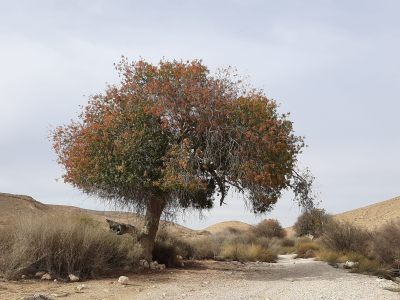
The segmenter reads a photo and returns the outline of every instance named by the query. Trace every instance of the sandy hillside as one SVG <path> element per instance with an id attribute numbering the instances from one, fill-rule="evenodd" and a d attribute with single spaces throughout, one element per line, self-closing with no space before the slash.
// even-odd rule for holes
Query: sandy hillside
<path id="1" fill-rule="evenodd" d="M 237 221 L 225 221 L 227 222 L 223 222 L 217 223 L 206 228 L 204 230 L 208 231 L 213 234 L 229 230 L 243 231 L 247 231 L 251 229 L 253 226 L 243 222 Z"/>
<path id="2" fill-rule="evenodd" d="M 29 215 L 40 217 L 47 215 L 66 215 L 70 214 L 76 216 L 82 215 L 83 216 L 89 216 L 107 228 L 108 226 L 105 220 L 108 218 L 119 222 L 132 224 L 140 227 L 143 221 L 142 216 L 132 213 L 123 212 L 101 211 L 87 210 L 71 206 L 59 205 L 54 205 L 44 204 L 28 196 L 0 193 L 0 227 L 12 225 Z M 177 224 L 170 222 L 162 222 L 160 227 L 183 237 L 190 237 L 198 234 L 198 232 Z"/>
<path id="3" fill-rule="evenodd" d="M 390 221 L 400 218 L 400 196 L 392 199 L 380 202 L 364 207 L 342 213 L 334 215 L 334 219 L 342 221 L 347 221 L 359 226 L 370 229 L 373 229 L 382 225 Z"/>

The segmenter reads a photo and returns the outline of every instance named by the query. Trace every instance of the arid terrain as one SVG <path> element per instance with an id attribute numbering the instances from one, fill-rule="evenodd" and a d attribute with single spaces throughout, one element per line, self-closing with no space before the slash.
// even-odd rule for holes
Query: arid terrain
<path id="1" fill-rule="evenodd" d="M 35 294 L 39 294 L 56 299 L 116 299 L 120 300 L 141 299 L 194 299 L 198 300 L 215 299 L 335 299 L 399 299 L 398 284 L 391 281 L 370 276 L 350 273 L 341 269 L 336 269 L 323 262 L 319 262 L 312 259 L 293 259 L 293 255 L 282 255 L 277 263 L 254 263 L 199 261 L 192 262 L 183 269 L 171 269 L 155 273 L 127 274 L 130 280 L 128 285 L 118 284 L 117 277 L 84 282 L 85 287 L 78 293 L 77 287 L 83 283 L 59 283 L 27 280 L 15 282 L 0 282 L 0 299 L 21 299 Z"/>
<path id="2" fill-rule="evenodd" d="M 186 261 L 184 268 L 171 268 L 160 271 L 147 270 L 137 273 L 128 271 L 103 278 L 71 283 L 27 279 L 16 281 L 8 281 L 0 277 L 0 299 L 23 299 L 38 294 L 54 299 L 214 299 L 400 299 L 399 284 L 388 280 L 366 275 L 356 274 L 340 268 L 334 268 L 325 262 L 316 261 L 312 258 L 306 259 L 294 259 L 294 255 L 279 255 L 278 263 L 247 262 L 243 263 L 235 261 L 227 262 L 207 260 Z M 106 217 L 122 222 L 140 225 L 141 219 L 139 215 L 116 212 L 101 212 L 81 209 L 75 207 L 43 204 L 27 196 L 0 194 L 0 226 L 7 228 L 25 216 L 31 215 L 39 218 L 48 214 L 75 214 L 89 215 L 106 229 Z M 338 220 L 354 221 L 358 225 L 372 229 L 386 222 L 400 217 L 400 197 L 334 216 Z M 170 222 L 164 222 L 162 227 L 182 237 L 191 238 L 221 232 L 230 228 L 242 231 L 248 231 L 253 225 L 235 221 L 219 223 L 200 231 L 193 230 Z M 126 286 L 117 282 L 120 275 L 129 276 L 129 282 Z M 83 284 L 82 290 L 76 289 Z"/>

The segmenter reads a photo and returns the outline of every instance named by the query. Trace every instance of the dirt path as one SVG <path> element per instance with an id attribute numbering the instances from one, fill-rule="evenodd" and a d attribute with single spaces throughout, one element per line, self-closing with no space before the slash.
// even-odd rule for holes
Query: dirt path
<path id="1" fill-rule="evenodd" d="M 400 288 L 396 283 L 370 276 L 349 273 L 343 270 L 333 268 L 325 263 L 315 261 L 311 259 L 294 259 L 292 255 L 282 255 L 277 264 L 259 263 L 219 262 L 209 261 L 193 262 L 184 269 L 170 269 L 160 273 L 146 274 L 129 274 L 130 282 L 129 286 L 122 286 L 116 283 L 117 278 L 87 281 L 81 293 L 76 293 L 76 286 L 81 283 L 65 284 L 50 282 L 46 283 L 34 281 L 16 282 L 0 282 L 0 299 L 21 299 L 25 296 L 41 293 L 48 295 L 57 294 L 62 299 L 119 299 L 123 300 L 138 299 L 189 299 L 193 300 L 212 299 L 327 299 L 400 299 L 400 293 L 387 290 L 385 288 Z"/>

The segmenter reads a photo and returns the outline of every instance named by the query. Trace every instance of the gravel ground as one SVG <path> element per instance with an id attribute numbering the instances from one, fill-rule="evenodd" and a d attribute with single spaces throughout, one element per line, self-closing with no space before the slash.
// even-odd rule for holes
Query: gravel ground
<path id="1" fill-rule="evenodd" d="M 250 263 L 203 261 L 191 262 L 183 269 L 169 269 L 163 272 L 143 274 L 129 274 L 130 284 L 126 286 L 122 286 L 116 282 L 118 278 L 109 279 L 93 280 L 84 283 L 86 287 L 78 294 L 75 287 L 82 283 L 61 283 L 33 281 L 5 282 L 0 282 L 0 299 L 21 299 L 25 296 L 40 293 L 62 299 L 108 299 L 128 300 L 135 299 L 188 299 L 192 300 L 213 299 L 272 299 L 362 299 L 400 299 L 400 293 L 387 290 L 386 288 L 399 289 L 399 285 L 393 282 L 375 277 L 351 273 L 345 270 L 333 268 L 325 263 L 316 261 L 312 259 L 294 259 L 293 255 L 281 255 L 277 264 L 263 263 Z"/>
<path id="2" fill-rule="evenodd" d="M 282 255 L 277 264 L 255 263 L 238 264 L 226 263 L 212 263 L 207 272 L 191 271 L 178 275 L 179 280 L 160 283 L 151 290 L 143 291 L 136 299 L 244 299 L 278 299 L 363 299 L 400 299 L 400 293 L 387 290 L 384 288 L 399 288 L 397 284 L 390 281 L 369 276 L 351 273 L 344 270 L 335 269 L 323 262 L 319 262 L 312 259 L 294 259 L 292 255 Z"/>

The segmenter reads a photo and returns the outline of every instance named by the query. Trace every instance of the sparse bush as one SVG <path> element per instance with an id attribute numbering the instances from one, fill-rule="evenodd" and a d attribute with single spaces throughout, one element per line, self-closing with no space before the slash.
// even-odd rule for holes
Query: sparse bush
<path id="1" fill-rule="evenodd" d="M 297 236 L 311 235 L 315 237 L 321 236 L 324 231 L 325 226 L 329 223 L 331 219 L 330 215 L 326 213 L 324 209 L 315 209 L 317 208 L 306 211 L 299 216 L 296 222 L 293 227 L 294 231 L 295 231 Z"/>
<path id="2" fill-rule="evenodd" d="M 191 245 L 193 249 L 193 258 L 198 259 L 214 259 L 216 255 L 217 256 L 218 256 L 220 252 L 221 244 L 212 236 L 208 236 L 210 237 L 205 237 L 195 240 L 191 241 Z"/>
<path id="3" fill-rule="evenodd" d="M 74 216 L 62 216 L 58 215 L 38 218 L 29 218 L 8 229 L 10 235 L 7 238 L 7 246 L 2 245 L 3 251 L 0 255 L 2 259 L 1 267 L 7 277 L 14 278 L 23 273 L 27 274 L 40 270 L 44 270 L 55 276 L 65 276 L 71 273 L 84 277 L 99 275 L 113 269 L 131 265 L 138 260 L 142 249 L 135 244 L 132 236 L 117 236 Z M 1 238 L 3 242 L 4 234 Z"/>
<path id="4" fill-rule="evenodd" d="M 340 262 L 342 262 L 341 260 L 341 256 L 338 252 L 326 249 L 320 249 L 317 254 L 316 259 L 321 261 L 325 261 L 332 264 Z"/>
<path id="5" fill-rule="evenodd" d="M 371 233 L 361 228 L 355 226 L 349 223 L 332 221 L 325 227 L 324 233 L 321 240 L 324 245 L 329 249 L 341 252 L 354 252 L 359 253 L 365 256 L 368 256 L 372 237 Z"/>
<path id="6" fill-rule="evenodd" d="M 400 262 L 400 219 L 389 223 L 383 226 L 375 232 L 373 239 L 373 255 L 381 262 L 389 265 L 395 268 L 399 268 Z"/>
<path id="7" fill-rule="evenodd" d="M 157 235 L 152 253 L 153 259 L 160 263 L 162 263 L 169 267 L 175 265 L 176 261 L 176 256 L 179 255 L 185 258 L 189 258 L 193 257 L 194 250 L 191 244 L 176 236 L 170 233 L 165 230 L 160 230 Z"/>
<path id="8" fill-rule="evenodd" d="M 283 238 L 281 243 L 283 247 L 294 247 L 295 245 L 295 241 L 292 239 L 287 238 Z"/>
<path id="9" fill-rule="evenodd" d="M 270 238 L 275 237 L 282 238 L 286 236 L 286 231 L 283 229 L 278 220 L 272 219 L 267 219 L 260 222 L 254 227 L 254 231 L 257 236 L 262 237 L 266 237 Z"/>

